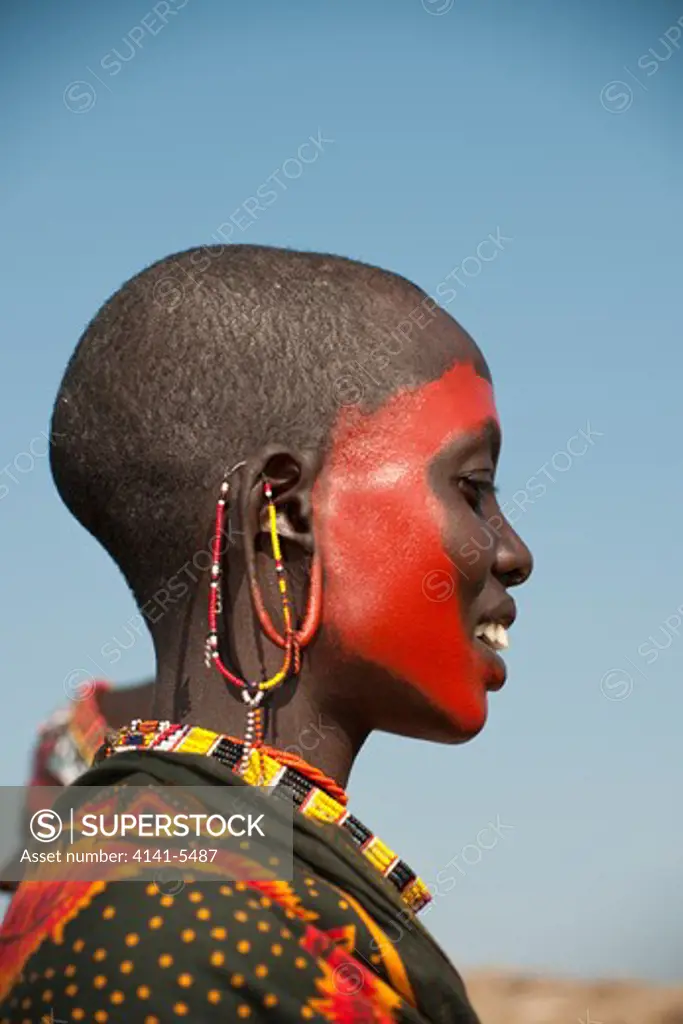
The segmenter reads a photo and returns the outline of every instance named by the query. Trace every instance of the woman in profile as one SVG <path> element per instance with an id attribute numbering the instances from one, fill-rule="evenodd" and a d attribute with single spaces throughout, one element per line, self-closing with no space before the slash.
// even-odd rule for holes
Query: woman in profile
<path id="1" fill-rule="evenodd" d="M 450 744 L 473 738 L 485 724 L 489 696 L 506 678 L 500 652 L 516 614 L 509 591 L 531 572 L 530 553 L 500 513 L 493 486 L 501 439 L 489 371 L 474 341 L 418 288 L 395 274 L 338 257 L 246 245 L 187 251 L 160 261 L 128 282 L 104 305 L 81 339 L 64 377 L 53 416 L 52 469 L 59 492 L 75 516 L 103 544 L 123 572 L 150 627 L 158 660 L 153 717 L 134 721 L 110 740 L 79 784 L 148 783 L 241 787 L 264 784 L 294 807 L 293 880 L 219 883 L 194 877 L 170 892 L 152 883 L 72 882 L 45 888 L 21 884 L 0 934 L 0 1019 L 33 1020 L 39 1008 L 65 1020 L 157 1024 L 178 1019 L 199 1021 L 476 1022 L 459 974 L 418 921 L 430 894 L 416 871 L 351 812 L 344 789 L 356 754 L 374 729 Z M 307 762 L 289 752 L 303 731 L 322 720 L 328 728 Z M 371 362 L 377 384 L 360 389 L 352 370 Z M 187 591 L 156 619 L 160 588 L 177 597 L 181 586 Z M 190 586 L 187 570 L 206 549 L 211 553 Z M 381 769 L 389 799 L 399 799 L 386 763 Z"/>

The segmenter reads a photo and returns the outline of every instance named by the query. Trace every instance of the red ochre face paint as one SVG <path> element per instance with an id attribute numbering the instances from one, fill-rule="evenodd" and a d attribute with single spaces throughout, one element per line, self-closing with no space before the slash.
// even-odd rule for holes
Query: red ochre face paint
<path id="1" fill-rule="evenodd" d="M 476 432 L 497 416 L 491 385 L 468 363 L 457 363 L 440 378 L 413 390 L 396 392 L 378 411 L 368 414 L 355 407 L 345 409 L 335 424 L 330 452 L 313 495 L 317 536 L 325 575 L 323 621 L 349 653 L 382 667 L 416 687 L 466 732 L 477 732 L 486 720 L 486 669 L 473 644 L 470 625 L 466 625 L 458 585 L 458 572 L 443 546 L 448 511 L 428 485 L 428 466 L 443 448 L 462 435 Z M 443 600 L 429 600 L 429 580 L 445 580 L 447 597 Z"/>

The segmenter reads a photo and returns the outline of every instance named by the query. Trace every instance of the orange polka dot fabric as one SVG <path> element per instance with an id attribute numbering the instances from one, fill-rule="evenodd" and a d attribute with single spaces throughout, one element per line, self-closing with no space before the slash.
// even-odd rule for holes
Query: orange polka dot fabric
<path id="1" fill-rule="evenodd" d="M 161 892 L 154 883 L 130 882 L 101 885 L 62 926 L 48 932 L 8 979 L 2 950 L 12 938 L 5 925 L 0 936 L 0 1024 L 81 1021 L 108 1024 L 170 1024 L 175 1021 L 204 1022 L 328 1021 L 343 1024 L 425 1023 L 411 985 L 409 967 L 400 960 L 400 943 L 392 943 L 352 898 L 321 879 L 299 870 L 293 882 L 243 883 L 189 882 L 173 894 Z"/>

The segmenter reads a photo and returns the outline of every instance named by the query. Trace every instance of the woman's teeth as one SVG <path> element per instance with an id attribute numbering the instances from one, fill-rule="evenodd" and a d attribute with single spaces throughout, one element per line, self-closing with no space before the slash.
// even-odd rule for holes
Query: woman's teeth
<path id="1" fill-rule="evenodd" d="M 486 622 L 478 625 L 475 629 L 475 637 L 488 645 L 495 651 L 507 649 L 509 645 L 507 630 L 502 625 L 491 622 Z"/>

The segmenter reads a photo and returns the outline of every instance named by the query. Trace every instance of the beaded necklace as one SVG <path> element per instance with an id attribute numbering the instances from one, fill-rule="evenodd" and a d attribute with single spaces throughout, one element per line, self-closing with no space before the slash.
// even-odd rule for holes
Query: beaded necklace
<path id="1" fill-rule="evenodd" d="M 300 813 L 311 819 L 339 826 L 349 835 L 361 853 L 398 891 L 405 903 L 417 914 L 432 898 L 426 885 L 407 864 L 403 861 L 346 808 L 347 795 L 334 781 L 301 759 L 262 745 L 248 751 L 248 764 L 244 769 L 244 752 L 246 744 L 238 739 L 197 726 L 182 726 L 164 722 L 135 720 L 129 726 L 115 732 L 99 753 L 101 758 L 124 752 L 151 750 L 210 756 L 241 776 L 247 784 L 271 786 L 279 795 L 291 800 Z"/>

